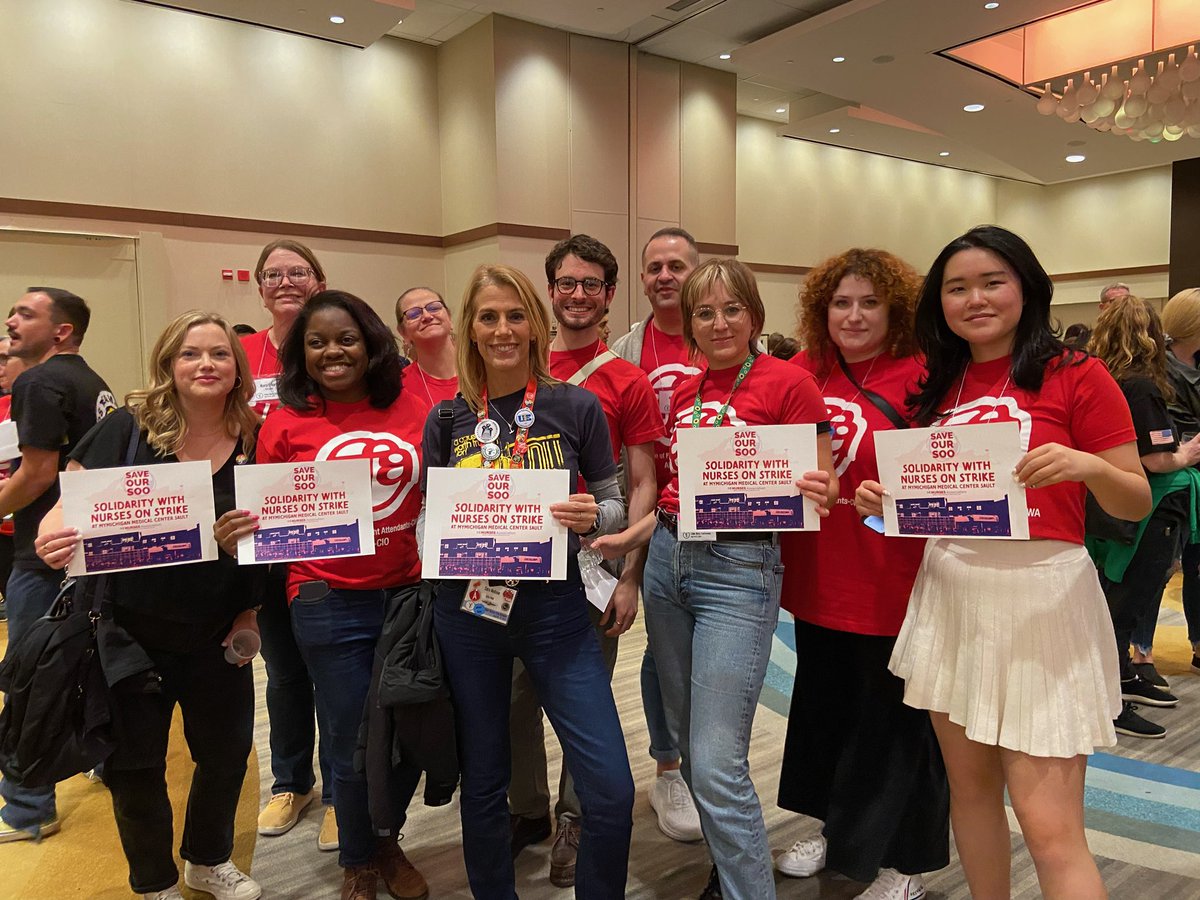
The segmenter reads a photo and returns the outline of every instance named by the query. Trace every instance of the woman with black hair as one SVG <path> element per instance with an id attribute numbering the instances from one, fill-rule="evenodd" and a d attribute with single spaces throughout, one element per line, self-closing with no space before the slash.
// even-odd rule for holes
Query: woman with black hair
<path id="1" fill-rule="evenodd" d="M 955 840 L 972 896 L 980 900 L 1010 897 L 1010 837 L 1003 795 L 1006 787 L 1047 899 L 1107 896 L 1083 831 L 1083 793 L 1087 754 L 1116 741 L 1112 723 L 1121 708 L 1111 623 L 1095 569 L 1082 545 L 1085 489 L 1114 517 L 1138 521 L 1150 511 L 1150 492 L 1139 461 L 1128 405 L 1101 362 L 1065 348 L 1050 325 L 1051 281 L 1027 244 L 1015 234 L 994 226 L 980 226 L 951 242 L 935 260 L 924 283 L 914 321 L 918 347 L 927 357 L 927 370 L 909 404 L 920 426 L 1016 421 L 1024 452 L 1013 474 L 1027 489 L 1030 541 L 930 539 L 890 663 L 891 670 L 905 680 L 905 703 L 929 710 L 947 768 Z M 884 485 L 864 480 L 855 495 L 860 515 L 881 515 Z"/>
<path id="2" fill-rule="evenodd" d="M 395 587 L 418 581 L 420 572 L 414 528 L 419 508 L 420 439 L 427 408 L 403 393 L 400 358 L 389 328 L 364 301 L 346 292 L 331 290 L 314 295 L 300 312 L 280 349 L 279 395 L 283 405 L 268 416 L 260 431 L 258 459 L 262 463 L 366 458 L 370 461 L 376 554 L 354 558 L 290 563 L 286 588 L 296 641 L 315 684 L 319 719 L 328 748 L 340 842 L 339 864 L 345 869 L 342 900 L 374 900 L 378 878 L 383 878 L 393 898 L 422 898 L 428 893 L 425 881 L 398 847 L 395 837 L 377 839 L 368 810 L 366 780 L 353 763 L 376 644 L 382 629 L 386 599 Z M 411 767 L 395 779 L 402 784 L 393 802 L 400 822 L 421 774 Z"/>

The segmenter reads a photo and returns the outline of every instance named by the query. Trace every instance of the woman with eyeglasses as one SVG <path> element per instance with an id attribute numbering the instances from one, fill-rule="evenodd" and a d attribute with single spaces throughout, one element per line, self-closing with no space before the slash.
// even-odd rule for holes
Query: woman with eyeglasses
<path id="1" fill-rule="evenodd" d="M 287 565 L 272 565 L 269 571 L 259 622 L 267 681 L 265 694 L 270 730 L 270 747 L 272 776 L 271 798 L 259 813 L 258 834 L 273 837 L 288 832 L 316 797 L 313 750 L 318 738 L 314 723 L 314 698 L 312 680 L 295 643 L 284 588 Z M 278 352 L 302 308 L 314 294 L 325 289 L 325 271 L 311 249 L 296 240 L 278 239 L 263 247 L 254 272 L 263 304 L 272 317 L 271 327 L 240 339 L 251 369 L 255 390 L 250 404 L 261 417 L 279 406 L 278 378 L 280 367 Z M 320 850 L 338 850 L 337 822 L 332 802 L 332 781 L 323 747 L 320 752 L 321 798 L 325 811 L 317 843 Z"/>
<path id="2" fill-rule="evenodd" d="M 454 331 L 449 311 L 441 295 L 429 288 L 417 287 L 405 290 L 396 301 L 396 313 L 397 329 L 407 355 L 413 364 L 406 373 L 416 395 L 425 399 L 430 407 L 454 398 L 458 391 Z"/>
<path id="3" fill-rule="evenodd" d="M 465 580 L 443 580 L 436 598 L 435 625 L 452 694 L 460 743 L 463 855 L 473 896 L 494 900 L 516 897 L 507 793 L 510 781 L 510 701 L 514 659 L 520 659 L 562 744 L 565 761 L 574 778 L 583 813 L 575 874 L 575 897 L 591 900 L 619 900 L 625 896 L 632 821 L 633 786 L 623 735 L 602 654 L 591 622 L 577 558 L 580 536 L 597 536 L 620 529 L 625 519 L 606 420 L 598 398 L 586 389 L 554 380 L 549 373 L 549 322 L 546 309 L 529 278 L 517 269 L 500 264 L 480 266 L 470 278 L 458 316 L 458 368 L 461 393 L 453 404 L 453 421 L 444 426 L 434 410 L 423 431 L 424 466 L 512 469 L 567 469 L 573 491 L 582 476 L 587 488 L 549 506 L 554 517 L 570 530 L 565 581 L 519 581 L 509 621 L 500 625 L 463 610 Z"/>
<path id="4" fill-rule="evenodd" d="M 930 712 L 949 778 L 954 839 L 972 897 L 984 900 L 1010 897 L 1011 848 L 1005 789 L 1037 871 L 1042 894 L 1049 900 L 1085 900 L 1107 896 L 1083 827 L 1086 760 L 1096 747 L 1115 744 L 1113 721 L 1122 710 L 1112 624 L 1095 568 L 1083 545 L 1085 487 L 1103 509 L 1119 519 L 1140 520 L 1150 512 L 1151 493 L 1140 463 L 1129 408 L 1117 384 L 1100 361 L 1064 347 L 1050 324 L 1053 283 L 1024 239 L 1002 228 L 978 226 L 945 246 L 928 271 L 914 317 L 917 346 L 926 355 L 926 372 L 908 403 L 914 420 L 924 427 L 1015 422 L 1024 454 L 1012 474 L 1026 487 L 1030 540 L 930 538 L 888 667 L 905 681 L 905 703 Z M 883 484 L 865 479 L 856 490 L 856 507 L 861 515 L 882 515 Z"/>
<path id="5" fill-rule="evenodd" d="M 783 569 L 775 533 L 720 531 L 712 542 L 678 540 L 679 489 L 676 475 L 662 492 L 656 513 L 633 526 L 639 538 L 650 541 L 643 588 L 646 627 L 657 668 L 668 720 L 680 739 L 683 774 L 694 797 L 714 865 L 701 899 L 722 897 L 742 900 L 775 896 L 773 868 L 760 803 L 749 774 L 748 753 L 751 730 L 778 617 Z M 826 517 L 838 493 L 825 405 L 811 373 L 757 350 L 766 315 L 753 272 L 735 259 L 716 259 L 696 268 L 682 285 L 681 302 L 684 339 L 693 356 L 704 356 L 708 371 L 684 380 L 673 395 L 669 419 L 674 460 L 679 431 L 687 428 L 814 423 L 817 427 L 818 470 L 803 473 L 796 486 Z"/>

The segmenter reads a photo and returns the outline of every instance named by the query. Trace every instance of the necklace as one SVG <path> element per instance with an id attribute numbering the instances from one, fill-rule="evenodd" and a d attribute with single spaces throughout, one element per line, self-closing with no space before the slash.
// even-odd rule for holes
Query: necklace
<path id="1" fill-rule="evenodd" d="M 860 396 L 862 390 L 865 386 L 873 371 L 874 366 L 879 357 L 884 354 L 880 353 L 872 358 L 866 374 L 859 382 L 855 393 L 848 402 L 852 402 Z M 822 397 L 825 395 L 825 390 L 833 373 L 833 369 L 831 368 L 825 379 L 825 381 L 821 388 Z M 848 369 L 851 363 L 846 363 Z"/>
<path id="2" fill-rule="evenodd" d="M 728 396 L 720 408 L 711 427 L 721 427 L 734 394 L 749 372 L 757 357 L 755 354 L 750 354 L 743 363 L 735 379 Z M 702 378 L 695 398 L 691 423 L 692 428 L 700 427 L 700 421 L 703 407 L 702 398 L 703 387 L 708 375 L 707 369 Z"/>
<path id="3" fill-rule="evenodd" d="M 956 396 L 955 402 L 952 408 L 940 418 L 945 419 L 954 413 L 959 407 L 961 396 L 967 375 L 972 364 L 972 360 L 967 362 Z M 994 414 L 1010 383 L 1011 377 L 1011 368 L 1006 376 L 1002 387 L 990 412 Z"/>
<path id="4" fill-rule="evenodd" d="M 415 367 L 419 373 L 423 388 L 429 400 L 431 406 L 435 405 L 427 382 L 426 374 L 419 364 L 418 362 Z"/>
<path id="5" fill-rule="evenodd" d="M 652 317 L 647 324 L 647 330 L 650 336 L 651 349 L 653 353 L 655 362 L 655 371 L 662 367 L 661 366 L 657 345 L 657 340 L 654 333 L 657 330 Z"/>

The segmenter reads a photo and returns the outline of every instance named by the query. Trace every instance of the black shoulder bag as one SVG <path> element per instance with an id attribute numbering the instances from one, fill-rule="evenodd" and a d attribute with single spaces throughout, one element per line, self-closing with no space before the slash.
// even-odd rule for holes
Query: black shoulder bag
<path id="1" fill-rule="evenodd" d="M 838 365 L 845 376 L 856 389 L 883 414 L 896 429 L 906 429 L 911 426 L 890 403 L 881 395 L 862 386 L 852 373 L 840 350 L 835 348 Z"/>

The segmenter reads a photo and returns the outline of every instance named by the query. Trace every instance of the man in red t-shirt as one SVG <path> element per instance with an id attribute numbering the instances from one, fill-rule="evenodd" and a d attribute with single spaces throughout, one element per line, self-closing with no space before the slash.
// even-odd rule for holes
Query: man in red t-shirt
<path id="1" fill-rule="evenodd" d="M 548 293 L 559 330 L 550 347 L 550 373 L 554 378 L 586 388 L 598 397 L 609 426 L 614 460 L 620 465 L 624 450 L 624 488 L 631 522 L 652 512 L 658 494 L 653 450 L 664 431 L 657 399 L 643 370 L 611 352 L 600 337 L 600 326 L 615 293 L 619 265 L 608 247 L 588 235 L 576 235 L 557 244 L 546 258 Z M 513 853 L 549 834 L 549 796 L 541 710 L 529 676 L 518 662 L 514 671 L 511 729 L 513 771 L 509 794 L 512 821 Z M 628 630 L 636 618 L 645 547 L 629 553 L 605 612 L 589 606 L 610 678 L 616 661 L 618 636 Z M 581 813 L 571 775 L 564 765 L 555 812 L 558 828 L 551 854 L 550 880 L 558 887 L 573 886 Z"/>

